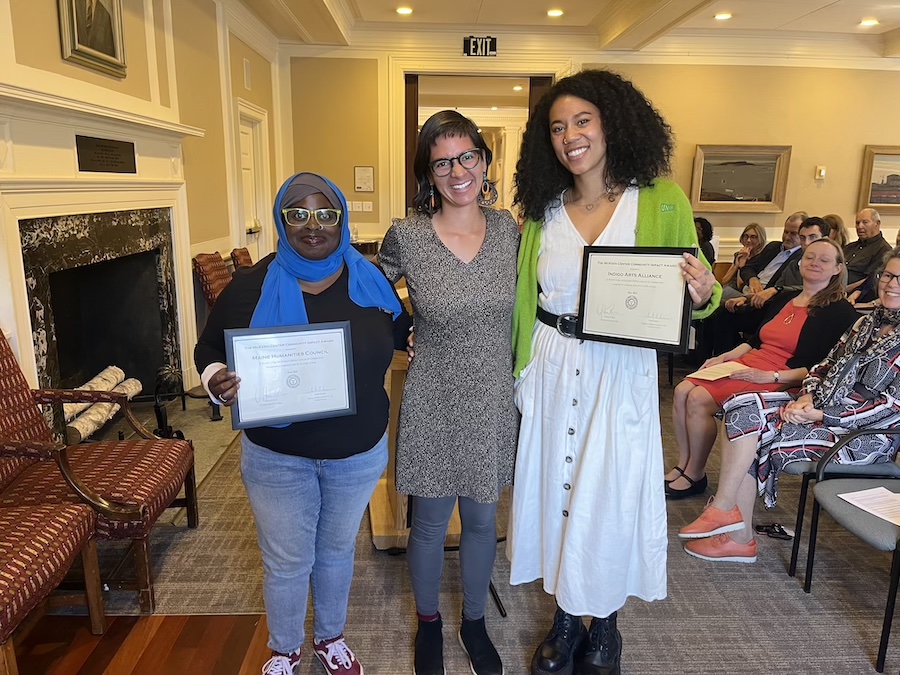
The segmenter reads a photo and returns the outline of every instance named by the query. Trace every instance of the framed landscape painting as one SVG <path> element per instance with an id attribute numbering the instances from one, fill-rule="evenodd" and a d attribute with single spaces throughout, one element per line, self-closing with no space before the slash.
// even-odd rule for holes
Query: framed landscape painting
<path id="1" fill-rule="evenodd" d="M 778 213 L 783 212 L 791 150 L 791 146 L 711 145 L 698 145 L 695 156 L 691 192 L 691 203 L 694 210 L 706 212 L 741 212 Z"/>
<path id="2" fill-rule="evenodd" d="M 880 146 L 869 145 L 865 147 L 858 205 L 858 209 L 873 208 L 883 215 L 900 215 L 900 146 Z"/>
<path id="3" fill-rule="evenodd" d="M 126 69 L 122 20 L 122 0 L 58 0 L 60 33 L 63 59 L 115 77 L 124 78 L 126 74 Z"/>

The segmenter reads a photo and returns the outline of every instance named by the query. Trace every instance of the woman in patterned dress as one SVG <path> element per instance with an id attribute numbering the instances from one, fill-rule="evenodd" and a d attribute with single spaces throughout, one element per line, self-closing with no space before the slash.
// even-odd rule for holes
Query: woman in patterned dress
<path id="1" fill-rule="evenodd" d="M 815 240 L 807 246 L 799 263 L 803 286 L 801 290 L 783 290 L 767 304 L 758 332 L 730 351 L 705 361 L 704 368 L 728 362 L 739 363 L 748 367 L 713 381 L 688 376 L 674 390 L 672 411 L 675 436 L 679 451 L 679 460 L 673 471 L 685 479 L 687 487 L 677 488 L 666 480 L 667 499 L 674 500 L 704 493 L 707 487 L 706 464 L 717 435 L 718 426 L 714 417 L 725 400 L 738 393 L 772 391 L 799 386 L 809 373 L 809 368 L 820 361 L 859 316 L 847 300 L 843 282 L 844 260 L 842 251 L 832 239 Z"/>
<path id="2" fill-rule="evenodd" d="M 416 351 L 410 363 L 401 410 L 396 461 L 397 491 L 412 495 L 412 522 L 407 555 L 419 623 L 415 643 L 415 675 L 444 675 L 442 625 L 438 602 L 447 527 L 454 507 L 458 502 L 462 529 L 459 552 L 464 599 L 459 637 L 475 675 L 503 675 L 502 662 L 485 629 L 484 611 L 496 552 L 496 511 L 500 490 L 512 481 L 517 421 L 513 397 L 511 334 L 519 229 L 509 212 L 484 207 L 497 200 L 496 190 L 486 177 L 492 154 L 474 122 L 454 111 L 441 111 L 425 122 L 420 133 L 413 169 L 420 188 L 413 201 L 417 214 L 393 225 L 385 235 L 378 260 L 391 282 L 405 276 L 414 312 Z"/>
<path id="3" fill-rule="evenodd" d="M 578 310 L 583 248 L 588 245 L 697 247 L 697 237 L 690 206 L 680 187 L 660 177 L 668 172 L 672 146 L 671 130 L 649 101 L 629 82 L 609 71 L 587 70 L 558 81 L 539 102 L 524 134 L 516 181 L 516 199 L 527 217 L 520 250 L 514 337 L 517 376 L 516 401 L 522 414 L 508 545 L 512 585 L 543 579 L 543 589 L 555 597 L 557 609 L 550 632 L 534 653 L 530 671 L 535 675 L 569 675 L 576 667 L 580 675 L 618 675 L 621 647 L 616 614 L 630 595 L 653 601 L 666 597 L 666 522 L 655 350 L 574 338 L 571 322 L 556 319 Z M 721 291 L 704 260 L 685 253 L 683 272 L 698 319 L 715 311 Z M 592 616 L 590 630 L 586 631 L 581 617 Z"/>
<path id="4" fill-rule="evenodd" d="M 790 462 L 816 460 L 842 436 L 853 429 L 894 427 L 900 420 L 900 247 L 889 253 L 877 280 L 879 303 L 872 313 L 859 319 L 842 337 L 825 359 L 812 368 L 797 399 L 784 392 L 738 394 L 724 404 L 725 420 L 729 441 L 724 450 L 718 491 L 699 518 L 679 531 L 679 536 L 690 540 L 683 545 L 688 554 L 711 561 L 755 562 L 757 549 L 752 526 L 753 509 L 757 492 L 764 495 L 767 508 L 776 505 L 778 475 Z M 873 434 L 860 437 L 839 452 L 834 461 L 845 464 L 865 464 L 892 461 L 898 448 L 891 437 Z"/>

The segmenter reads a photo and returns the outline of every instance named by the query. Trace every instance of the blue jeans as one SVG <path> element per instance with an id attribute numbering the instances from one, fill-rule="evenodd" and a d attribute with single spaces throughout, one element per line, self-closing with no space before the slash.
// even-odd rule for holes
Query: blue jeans
<path id="1" fill-rule="evenodd" d="M 264 568 L 263 589 L 269 632 L 269 647 L 276 652 L 292 653 L 301 647 L 305 638 L 304 627 L 311 579 L 314 611 L 314 636 L 316 640 L 332 639 L 343 633 L 353 572 L 356 538 L 364 511 L 388 460 L 387 437 L 383 437 L 372 450 L 340 460 L 316 460 L 274 452 L 249 441 L 245 435 L 242 439 L 242 477 L 254 515 Z"/>

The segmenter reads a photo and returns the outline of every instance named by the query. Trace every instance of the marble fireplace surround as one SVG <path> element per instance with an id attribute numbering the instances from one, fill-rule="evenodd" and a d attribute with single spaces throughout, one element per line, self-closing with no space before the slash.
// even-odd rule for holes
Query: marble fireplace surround
<path id="1" fill-rule="evenodd" d="M 167 357 L 181 366 L 186 388 L 200 384 L 193 362 L 193 350 L 197 338 L 187 201 L 182 162 L 182 141 L 187 136 L 203 136 L 202 130 L 156 120 L 69 109 L 27 101 L 11 100 L 0 95 L 0 329 L 7 335 L 30 386 L 47 386 L 47 333 L 38 308 L 33 316 L 30 297 L 37 281 L 28 272 L 26 258 L 35 244 L 45 244 L 34 223 L 56 223 L 69 243 L 78 242 L 84 251 L 68 251 L 67 268 L 112 256 L 83 228 L 121 220 L 134 236 L 114 236 L 112 247 L 124 255 L 128 246 L 142 250 L 161 247 L 161 267 L 169 280 L 159 299 L 172 305 L 169 316 L 176 321 L 166 345 Z M 76 134 L 134 142 L 137 165 L 137 174 L 86 173 L 78 170 L 75 142 Z M 133 220 L 137 212 L 146 223 L 137 226 Z"/>
<path id="2" fill-rule="evenodd" d="M 139 299 L 138 311 L 158 312 L 163 326 L 161 363 L 181 370 L 177 333 L 175 283 L 173 265 L 170 209 L 143 209 L 136 210 L 20 220 L 19 224 L 26 285 L 28 289 L 32 335 L 39 386 L 46 388 L 60 388 L 60 367 L 57 348 L 58 340 L 50 280 L 53 273 L 118 259 L 138 253 L 158 252 L 156 275 L 157 287 L 155 297 Z M 145 337 L 126 331 L 130 345 L 140 341 Z M 154 381 L 142 381 L 145 392 L 152 391 Z M 97 295 L 96 301 L 102 303 L 105 296 Z"/>

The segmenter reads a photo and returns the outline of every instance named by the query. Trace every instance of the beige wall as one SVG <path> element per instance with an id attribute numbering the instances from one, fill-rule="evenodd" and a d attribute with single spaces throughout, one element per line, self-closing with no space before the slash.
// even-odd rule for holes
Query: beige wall
<path id="1" fill-rule="evenodd" d="M 165 17 L 164 13 L 165 5 L 165 0 L 153 0 L 153 9 L 156 56 L 156 66 L 159 80 L 160 104 L 165 107 L 172 107 L 172 103 L 170 99 L 170 90 L 165 34 Z"/>
<path id="2" fill-rule="evenodd" d="M 339 186 L 349 201 L 373 201 L 373 212 L 353 212 L 351 220 L 358 223 L 377 223 L 379 211 L 378 197 L 385 189 L 381 178 L 387 174 L 386 167 L 378 167 L 379 112 L 378 107 L 378 71 L 376 59 L 292 58 L 291 75 L 294 151 L 294 168 L 298 171 L 312 171 L 327 176 Z M 375 166 L 375 193 L 358 193 L 354 191 L 354 166 Z"/>
<path id="3" fill-rule="evenodd" d="M 146 37 L 144 27 L 143 0 L 123 0 L 123 26 L 127 77 L 123 79 L 97 72 L 85 67 L 62 59 L 59 24 L 58 0 L 9 0 L 15 43 L 15 53 L 17 63 L 93 84 L 149 101 L 151 97 Z"/>
<path id="4" fill-rule="evenodd" d="M 273 202 L 279 184 L 275 168 L 275 162 L 274 103 L 272 85 L 272 66 L 266 59 L 233 34 L 229 34 L 230 70 L 232 95 L 245 100 L 267 111 L 270 166 L 269 170 L 272 184 L 271 197 Z M 244 59 L 250 63 L 250 90 L 245 86 L 244 71 Z M 239 125 L 239 119 L 234 122 Z"/>
<path id="5" fill-rule="evenodd" d="M 211 0 L 179 0 L 172 4 L 176 73 L 181 123 L 205 129 L 204 138 L 186 138 L 184 142 L 184 170 L 187 192 L 191 244 L 230 236 L 229 215 L 227 199 L 227 179 L 225 167 L 225 139 L 218 59 L 218 50 L 215 3 Z"/>
<path id="6" fill-rule="evenodd" d="M 671 125 L 676 135 L 677 147 L 674 163 L 675 179 L 689 194 L 696 144 L 792 145 L 792 151 L 784 214 L 706 214 L 722 237 L 737 237 L 739 232 L 724 228 L 740 228 L 753 220 L 767 227 L 770 236 L 779 236 L 785 215 L 801 209 L 813 214 L 839 213 L 851 227 L 856 209 L 865 144 L 900 145 L 900 125 L 896 125 L 896 112 L 900 107 L 900 72 L 813 68 L 734 66 L 633 65 L 616 64 L 612 68 L 634 82 L 649 97 Z M 884 227 L 892 232 L 900 225 L 900 216 L 884 217 Z M 816 165 L 826 165 L 827 175 L 824 181 L 813 180 Z"/>

